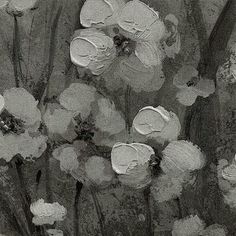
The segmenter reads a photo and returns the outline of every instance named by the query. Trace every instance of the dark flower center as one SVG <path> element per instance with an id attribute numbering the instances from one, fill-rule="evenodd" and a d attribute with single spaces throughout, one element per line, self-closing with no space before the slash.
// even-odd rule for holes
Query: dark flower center
<path id="1" fill-rule="evenodd" d="M 6 110 L 5 110 L 1 113 L 0 118 L 0 129 L 3 133 L 4 134 L 12 133 L 19 134 L 24 133 L 24 122 L 22 120 L 18 119 L 12 115 Z"/>

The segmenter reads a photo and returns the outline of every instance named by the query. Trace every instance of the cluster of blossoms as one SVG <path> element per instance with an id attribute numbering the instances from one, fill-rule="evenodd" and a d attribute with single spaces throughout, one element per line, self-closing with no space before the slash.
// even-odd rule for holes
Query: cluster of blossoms
<path id="1" fill-rule="evenodd" d="M 49 145 L 54 148 L 52 155 L 62 170 L 87 186 L 95 186 L 99 188 L 105 188 L 117 181 L 130 188 L 139 189 L 151 187 L 151 192 L 155 200 L 159 202 L 168 201 L 179 197 L 185 185 L 193 183 L 194 173 L 205 165 L 205 158 L 199 147 L 186 140 L 178 140 L 181 130 L 180 120 L 177 115 L 161 106 L 156 107 L 146 106 L 139 110 L 133 120 L 131 129 L 127 131 L 125 115 L 118 111 L 114 102 L 98 93 L 95 87 L 79 82 L 72 84 L 62 92 L 54 102 L 49 102 L 39 110 L 38 103 L 30 93 L 22 88 L 13 88 L 6 90 L 0 98 L 0 157 L 9 163 L 16 155 L 22 157 L 24 161 L 33 161 L 40 157 Z M 178 21 L 176 17 L 170 14 L 162 20 L 157 12 L 139 0 L 133 0 L 126 3 L 124 0 L 87 0 L 82 7 L 80 17 L 81 23 L 85 28 L 76 31 L 70 45 L 70 55 L 72 61 L 79 69 L 83 68 L 97 76 L 108 74 L 111 78 L 120 79 L 135 91 L 158 91 L 166 80 L 162 71 L 162 61 L 167 56 L 173 58 L 180 52 L 180 35 L 178 31 Z M 210 80 L 199 78 L 197 70 L 190 66 L 183 66 L 175 77 L 173 83 L 178 88 L 177 97 L 180 103 L 187 106 L 192 105 L 198 96 L 206 97 L 214 92 L 214 86 Z M 34 216 L 33 221 L 34 225 L 52 224 L 65 218 L 66 209 L 58 203 L 45 203 L 42 198 L 31 204 L 30 210 Z M 111 148 L 110 160 L 100 155 L 87 155 L 90 144 L 97 146 L 105 146 Z M 37 1 L 31 1 L 32 5 L 27 5 L 28 1 L 23 1 L 9 0 L 5 5 L 8 9 L 13 3 L 16 11 L 29 10 Z M 173 235 L 195 235 L 180 232 L 189 230 L 183 220 L 174 224 Z M 194 227 L 190 230 L 204 232 L 204 226 L 195 216 L 187 220 L 201 226 Z M 148 145 L 149 141 L 163 147 L 161 151 L 162 157 L 157 156 L 155 147 Z M 161 174 L 153 178 L 152 165 L 158 166 L 160 162 Z M 54 229 L 49 229 L 48 235 L 64 235 L 61 231 Z"/>

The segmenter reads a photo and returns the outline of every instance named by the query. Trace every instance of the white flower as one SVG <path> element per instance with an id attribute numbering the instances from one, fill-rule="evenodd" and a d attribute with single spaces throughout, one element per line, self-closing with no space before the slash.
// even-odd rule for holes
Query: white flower
<path id="1" fill-rule="evenodd" d="M 117 143 L 112 147 L 111 157 L 112 167 L 115 172 L 120 175 L 118 177 L 122 183 L 131 187 L 140 188 L 144 187 L 151 182 L 151 177 L 150 172 L 148 168 L 151 155 L 155 154 L 153 149 L 149 146 L 145 144 L 139 143 L 126 144 L 124 143 Z"/>
<path id="2" fill-rule="evenodd" d="M 172 236 L 198 236 L 201 231 L 203 230 L 205 225 L 203 221 L 196 215 L 195 216 L 191 215 L 188 217 L 175 221 L 173 227 L 172 232 Z"/>
<path id="3" fill-rule="evenodd" d="M 102 31 L 96 29 L 90 28 L 92 29 L 85 29 L 76 31 L 72 41 L 70 45 L 70 52 L 71 60 L 75 65 L 83 67 L 89 69 L 93 74 L 98 75 L 102 73 L 109 67 L 113 60 L 116 56 L 116 51 L 114 43 L 112 39 L 104 34 Z"/>
<path id="4" fill-rule="evenodd" d="M 165 81 L 165 77 L 162 70 L 162 65 L 158 65 L 154 67 L 145 67 L 138 57 L 132 54 L 127 58 L 123 58 L 120 62 L 115 72 L 114 73 L 115 78 L 124 80 L 126 83 L 130 85 L 135 92 L 139 92 L 143 91 L 148 92 L 157 91 L 161 88 Z"/>
<path id="5" fill-rule="evenodd" d="M 135 117 L 133 122 L 133 126 L 135 130 L 139 133 L 148 137 L 155 138 L 160 138 L 160 140 L 168 141 L 177 140 L 178 137 L 180 133 L 181 127 L 180 121 L 179 120 L 177 116 L 173 112 L 169 112 L 164 109 L 163 107 L 159 106 L 155 108 L 151 106 L 147 106 L 147 107 L 142 108 Z"/>
<path id="6" fill-rule="evenodd" d="M 117 20 L 118 14 L 121 7 L 125 5 L 125 1 L 123 0 L 87 0 L 84 4 L 81 10 L 80 15 L 80 20 L 81 24 L 85 27 L 94 27 L 98 28 L 106 26 L 115 24 Z"/>
<path id="7" fill-rule="evenodd" d="M 47 144 L 46 145 L 47 137 L 40 135 L 33 137 L 31 137 L 28 131 L 25 131 L 25 133 L 18 135 L 10 134 L 2 135 L 2 133 L 0 133 L 0 158 L 4 158 L 8 163 L 15 155 L 20 154 L 24 159 L 29 160 L 33 160 L 33 158 L 39 158 L 43 153 L 46 150 Z"/>
<path id="8" fill-rule="evenodd" d="M 68 129 L 68 128 L 72 121 L 73 116 L 74 116 L 73 112 L 61 108 L 57 108 L 49 105 L 48 103 L 47 109 L 43 117 L 44 122 L 48 129 L 49 133 L 61 134 L 62 136 Z"/>
<path id="9" fill-rule="evenodd" d="M 227 234 L 227 229 L 226 231 L 222 225 L 214 224 L 207 227 L 207 228 L 202 231 L 199 235 L 202 236 L 226 236 Z"/>
<path id="10" fill-rule="evenodd" d="M 200 78 L 199 80 L 198 71 L 193 67 L 188 65 L 184 65 L 178 72 L 175 76 L 173 82 L 173 83 L 179 90 L 176 96 L 179 102 L 185 106 L 191 106 L 195 101 L 198 96 L 204 97 L 205 98 L 214 93 L 215 92 L 215 88 L 214 81 L 208 79 L 204 79 Z"/>
<path id="11" fill-rule="evenodd" d="M 5 107 L 5 101 L 3 96 L 1 94 L 0 97 L 0 114 L 2 112 Z"/>
<path id="12" fill-rule="evenodd" d="M 159 177 L 154 179 L 151 186 L 151 191 L 153 196 L 156 201 L 161 202 L 168 201 L 172 199 L 174 199 L 180 196 L 182 192 L 183 186 L 182 188 L 182 183 L 181 179 L 172 177 L 167 176 L 169 175 L 164 174 Z"/>
<path id="13" fill-rule="evenodd" d="M 178 174 L 177 175 L 186 171 L 191 171 L 200 169 L 204 166 L 205 162 L 205 158 L 199 147 L 198 147 L 190 142 L 182 140 L 178 140 L 180 141 L 173 141 L 168 144 L 166 148 L 162 151 L 163 155 L 163 158 L 161 162 L 161 167 L 164 172 L 164 173 L 172 175 Z"/>
<path id="14" fill-rule="evenodd" d="M 125 121 L 121 115 L 115 108 L 115 104 L 107 99 L 103 98 L 102 98 L 98 100 L 98 104 L 99 110 L 96 116 L 95 117 L 95 126 L 100 130 L 103 132 L 107 132 L 112 135 L 120 132 L 125 129 Z"/>
<path id="15" fill-rule="evenodd" d="M 74 114 L 80 114 L 82 118 L 86 118 L 90 113 L 91 109 L 91 103 L 95 101 L 95 96 L 96 90 L 94 87 L 86 85 L 87 84 L 77 83 L 72 83 L 71 85 L 60 94 L 59 100 L 61 105 L 66 109 L 70 111 L 74 112 Z"/>
<path id="16" fill-rule="evenodd" d="M 103 187 L 110 185 L 114 177 L 114 173 L 111 166 L 111 163 L 107 160 L 101 157 L 97 156 L 91 156 L 93 157 L 89 157 L 85 164 L 85 172 L 88 178 L 88 179 L 92 180 L 92 182 L 96 183 L 96 185 Z"/>
<path id="17" fill-rule="evenodd" d="M 52 155 L 53 155 L 54 158 L 60 161 L 60 167 L 62 171 L 69 172 L 69 173 L 74 170 L 75 170 L 79 167 L 79 163 L 77 158 L 78 154 L 77 155 L 76 151 L 73 146 L 66 145 L 62 145 L 54 150 Z"/>
<path id="18" fill-rule="evenodd" d="M 40 122 L 41 120 L 41 115 L 40 111 L 37 107 L 38 103 L 32 95 L 23 88 L 10 88 L 12 89 L 5 90 L 3 95 L 5 102 L 5 109 L 11 114 L 17 118 L 23 121 L 24 121 L 26 126 L 33 126 L 36 122 Z"/>
<path id="19" fill-rule="evenodd" d="M 63 236 L 63 231 L 55 229 L 49 229 L 46 231 L 49 235 L 50 236 Z"/>
<path id="20" fill-rule="evenodd" d="M 61 205 L 57 202 L 51 203 L 45 203 L 43 199 L 39 199 L 39 200 L 35 202 L 30 205 L 30 210 L 34 216 L 32 220 L 32 221 L 35 225 L 39 225 L 50 224 L 50 225 L 54 224 L 55 221 L 63 221 L 67 213 L 66 209 Z"/>
<path id="21" fill-rule="evenodd" d="M 84 29 L 75 32 L 70 48 L 71 59 L 74 64 L 89 69 L 93 74 L 98 75 L 102 73 L 108 68 L 120 51 L 135 55 L 143 65 L 150 68 L 161 64 L 162 54 L 159 48 L 159 42 L 165 34 L 165 27 L 163 21 L 159 18 L 159 14 L 142 2 L 137 0 L 130 1 L 126 3 L 122 0 L 117 1 L 113 0 L 87 0 L 82 7 L 80 16 L 81 22 L 84 27 L 94 27 L 96 28 Z M 124 41 L 119 44 L 115 44 L 114 34 Z M 103 31 L 96 29 L 101 27 Z"/>
<path id="22" fill-rule="evenodd" d="M 116 173 L 121 174 L 128 174 L 130 170 L 139 165 L 143 165 L 147 163 L 150 159 L 151 155 L 155 154 L 153 149 L 149 146 L 145 144 L 139 143 L 125 144 L 127 143 L 117 143 L 113 146 L 111 154 L 112 167 Z"/>

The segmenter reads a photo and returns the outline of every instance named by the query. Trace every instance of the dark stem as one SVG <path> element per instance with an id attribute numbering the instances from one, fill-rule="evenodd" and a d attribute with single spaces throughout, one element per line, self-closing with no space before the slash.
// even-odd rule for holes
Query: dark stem
<path id="1" fill-rule="evenodd" d="M 76 183 L 76 192 L 74 202 L 74 236 L 78 236 L 80 235 L 79 230 L 79 201 L 81 193 L 83 186 L 84 185 L 80 182 L 78 180 Z"/>
<path id="2" fill-rule="evenodd" d="M 152 219 L 152 215 L 150 203 L 150 189 L 149 187 L 143 190 L 143 194 L 145 202 L 146 210 L 146 219 L 147 231 L 147 235 L 154 236 L 153 225 Z"/>
<path id="3" fill-rule="evenodd" d="M 47 202 L 52 202 L 53 200 L 52 192 L 51 188 L 50 173 L 50 161 L 51 153 L 50 149 L 51 149 L 50 145 L 48 142 L 48 146 L 44 154 L 45 162 L 45 182 L 46 192 L 46 196 Z"/>
<path id="4" fill-rule="evenodd" d="M 20 44 L 19 33 L 19 29 L 18 25 L 17 16 L 13 16 L 14 21 L 14 25 L 13 42 L 13 51 L 12 58 L 14 73 L 15 81 L 15 85 L 16 87 L 20 87 L 20 78 L 22 81 L 23 77 L 22 72 L 20 68 L 21 68 L 20 59 Z M 20 75 L 21 73 L 21 77 Z"/>
<path id="5" fill-rule="evenodd" d="M 96 194 L 94 190 L 90 187 L 89 189 L 94 203 L 96 212 L 98 217 L 100 228 L 102 236 L 106 236 L 105 225 L 104 227 L 105 223 L 104 224 L 105 219 L 104 216 L 102 212 L 101 207 Z"/>
<path id="6" fill-rule="evenodd" d="M 130 109 L 131 105 L 130 107 L 131 99 L 131 92 L 132 90 L 130 85 L 127 85 L 127 87 L 125 93 L 125 113 L 126 123 L 126 127 L 128 131 L 129 134 L 130 132 L 130 130 L 132 126 L 130 116 Z"/>
<path id="7" fill-rule="evenodd" d="M 182 209 L 180 198 L 179 197 L 175 199 L 177 204 L 179 215 L 179 219 L 182 219 L 183 218 L 183 214 Z"/>

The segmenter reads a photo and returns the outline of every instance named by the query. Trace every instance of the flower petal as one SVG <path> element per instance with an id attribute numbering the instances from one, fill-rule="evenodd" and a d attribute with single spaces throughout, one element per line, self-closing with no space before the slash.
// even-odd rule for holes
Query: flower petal
<path id="1" fill-rule="evenodd" d="M 61 108 L 55 108 L 55 109 L 48 107 L 43 117 L 44 122 L 47 127 L 49 132 L 51 133 L 62 134 L 66 133 L 67 130 L 72 120 L 73 116 L 73 112 L 71 112 Z"/>
<path id="2" fill-rule="evenodd" d="M 121 7 L 125 5 L 125 1 L 123 0 L 86 0 L 86 1 L 83 6 L 80 13 L 80 18 L 81 24 L 85 27 L 102 27 L 115 24 L 117 20 L 118 14 Z"/>
<path id="3" fill-rule="evenodd" d="M 130 169 L 131 170 L 138 165 L 143 165 L 149 161 L 152 154 L 153 155 L 154 154 L 154 150 L 149 146 L 144 144 L 138 143 L 127 144 L 123 143 L 118 143 L 113 146 L 111 154 L 112 167 L 115 172 L 119 174 L 128 174 Z"/>
<path id="4" fill-rule="evenodd" d="M 158 42 L 163 37 L 165 32 L 165 28 L 164 23 L 160 20 L 158 12 L 155 11 L 144 3 L 138 0 L 132 0 L 134 1 L 130 1 L 123 7 L 119 16 L 118 23 L 120 27 L 124 30 L 124 35 L 128 37 L 129 38 L 136 40 L 144 40 L 148 41 L 152 40 Z"/>
<path id="5" fill-rule="evenodd" d="M 156 43 L 154 42 L 149 41 L 147 42 L 139 41 L 141 42 L 137 42 L 135 52 L 135 54 L 144 65 L 148 67 L 159 65 L 161 64 L 161 61 L 160 56 L 161 52 L 158 48 Z"/>
<path id="6" fill-rule="evenodd" d="M 11 13 L 18 14 L 20 13 L 21 14 L 28 10 L 29 10 L 35 7 L 35 6 L 38 1 L 39 0 L 10 0 L 8 5 L 7 7 L 7 11 Z"/>
<path id="7" fill-rule="evenodd" d="M 188 89 L 182 89 L 177 92 L 176 97 L 179 102 L 183 105 L 185 106 L 189 106 L 193 105 L 196 100 L 197 96 L 198 96 L 197 93 L 190 88 L 186 88 Z"/>
<path id="8" fill-rule="evenodd" d="M 144 66 L 144 64 L 134 55 L 129 56 L 129 57 L 122 60 L 121 61 L 116 71 L 115 72 L 115 77 L 123 80 L 127 83 L 137 92 L 145 91 L 147 92 L 158 91 L 162 86 L 165 80 L 165 78 L 162 70 L 162 66 L 151 67 L 149 68 Z"/>
<path id="9" fill-rule="evenodd" d="M 196 214 L 195 216 L 191 215 L 190 216 L 179 220 L 176 220 L 174 223 L 172 231 L 172 236 L 182 236 L 199 235 L 200 232 L 204 229 L 205 225 L 205 224 Z"/>
<path id="10" fill-rule="evenodd" d="M 95 126 L 101 130 L 103 132 L 107 132 L 112 135 L 120 132 L 125 129 L 126 126 L 125 121 L 121 115 L 115 108 L 115 104 L 107 99 L 103 98 L 102 98 L 98 100 L 98 104 L 99 110 L 96 116 L 95 117 Z"/>
<path id="11" fill-rule="evenodd" d="M 2 112 L 5 107 L 5 101 L 3 96 L 1 94 L 0 97 L 0 114 Z"/>
<path id="12" fill-rule="evenodd" d="M 150 184 L 152 180 L 150 171 L 148 167 L 148 163 L 145 164 L 140 166 L 136 166 L 130 170 L 129 169 L 129 173 L 127 174 L 118 175 L 118 178 L 120 182 L 124 185 L 132 188 L 139 189 L 144 188 Z"/>
<path id="13" fill-rule="evenodd" d="M 85 164 L 85 170 L 87 177 L 99 186 L 102 187 L 106 187 L 110 184 L 111 184 L 114 177 L 114 173 L 112 169 L 110 161 L 98 156 L 91 156 L 93 157 L 89 157 L 88 161 Z"/>
<path id="14" fill-rule="evenodd" d="M 41 121 L 41 114 L 38 108 L 37 107 L 38 103 L 35 99 L 28 91 L 23 88 L 12 88 L 8 90 L 5 90 L 3 95 L 5 102 L 5 109 L 11 114 L 17 118 L 23 120 L 26 124 L 26 126 L 34 125 L 36 122 Z"/>
<path id="15" fill-rule="evenodd" d="M 95 100 L 95 96 L 96 90 L 93 86 L 89 86 L 85 84 L 79 83 L 72 83 L 71 85 L 60 94 L 59 100 L 61 105 L 68 110 L 71 111 L 75 112 L 77 115 L 78 113 L 83 117 L 81 118 L 85 118 L 90 114 L 91 108 L 91 103 Z"/>
<path id="16" fill-rule="evenodd" d="M 172 177 L 172 178 L 167 175 L 164 174 L 157 178 L 152 182 L 151 191 L 152 195 L 156 201 L 161 202 L 168 201 L 172 199 L 175 199 L 181 195 L 183 187 L 182 186 L 182 182 L 177 178 Z"/>
<path id="17" fill-rule="evenodd" d="M 197 86 L 193 86 L 193 90 L 200 96 L 204 97 L 205 98 L 209 96 L 209 95 L 214 93 L 215 91 L 215 85 L 213 80 L 205 79 L 200 79 L 200 81 L 195 85 Z"/>
<path id="18" fill-rule="evenodd" d="M 159 132 L 163 129 L 165 125 L 169 120 L 170 119 L 169 114 L 168 112 L 164 111 L 163 115 L 162 113 L 162 109 L 155 108 L 151 106 L 147 106 L 147 107 L 142 108 L 135 117 L 133 121 L 133 126 L 137 132 L 143 135 L 145 135 L 149 134 L 153 132 Z"/>
<path id="19" fill-rule="evenodd" d="M 171 141 L 163 151 L 163 158 L 161 162 L 161 166 L 163 170 L 166 174 L 171 174 L 183 172 L 187 171 L 191 171 L 195 170 L 200 169 L 204 166 L 205 162 L 205 158 L 198 146 L 194 145 L 190 142 L 182 140 L 177 140 L 179 141 Z"/>
<path id="20" fill-rule="evenodd" d="M 174 85 L 178 88 L 183 89 L 181 88 L 186 88 L 188 87 L 187 84 L 193 77 L 198 77 L 198 72 L 193 66 L 189 65 L 184 65 L 177 73 L 174 77 L 173 82 Z"/>
<path id="21" fill-rule="evenodd" d="M 84 29 L 76 31 L 73 39 L 70 45 L 70 52 L 71 60 L 75 65 L 87 68 L 95 75 L 98 75 L 102 73 L 109 67 L 113 60 L 116 56 L 116 51 L 115 46 L 112 39 L 104 34 L 103 32 L 96 29 L 90 28 L 92 29 Z"/>
<path id="22" fill-rule="evenodd" d="M 9 0 L 0 0 L 0 8 L 2 8 L 6 6 L 8 4 Z"/>
<path id="23" fill-rule="evenodd" d="M 63 145 L 54 150 L 52 155 L 53 155 L 54 158 L 60 161 L 60 166 L 61 170 L 69 173 L 74 170 L 78 168 L 79 167 L 79 163 L 77 158 L 77 154 L 74 149 L 73 146 L 69 146 Z"/>

